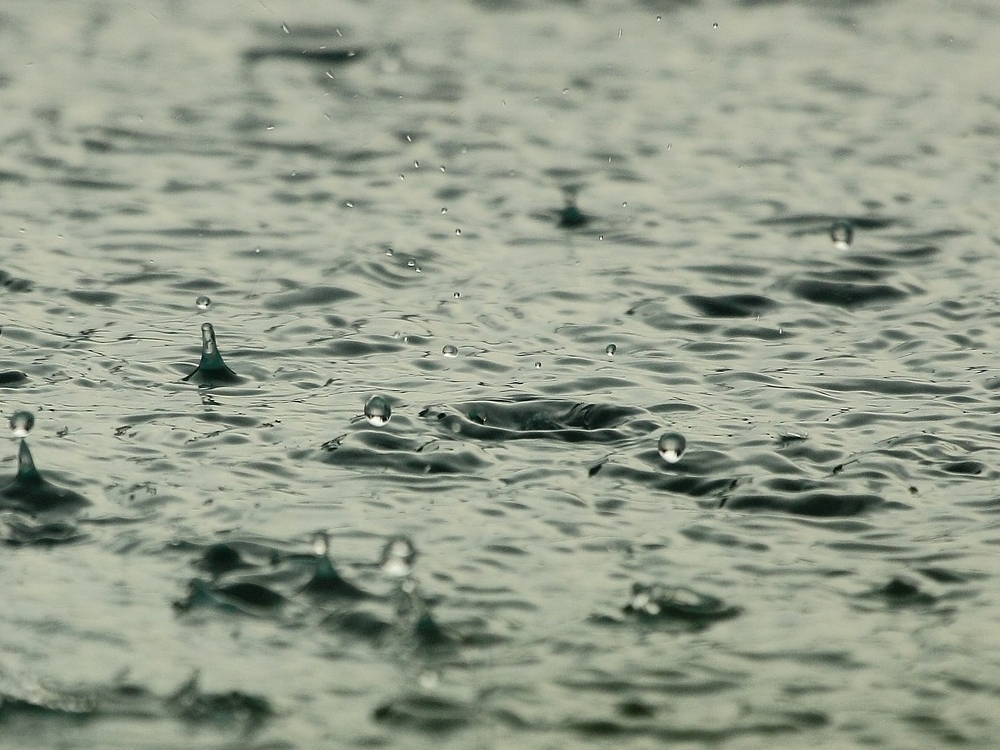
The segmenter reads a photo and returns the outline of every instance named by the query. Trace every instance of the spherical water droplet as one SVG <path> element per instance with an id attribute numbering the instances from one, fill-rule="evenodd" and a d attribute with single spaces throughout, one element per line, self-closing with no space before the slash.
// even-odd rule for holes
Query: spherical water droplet
<path id="1" fill-rule="evenodd" d="M 443 215 L 448 213 L 448 211 L 447 207 L 442 207 L 441 210 L 441 214 Z"/>
<path id="2" fill-rule="evenodd" d="M 456 299 L 460 298 L 461 294 L 457 291 L 453 293 L 453 298 L 457 298 Z"/>
<path id="3" fill-rule="evenodd" d="M 204 311 L 210 307 L 211 303 L 211 299 L 207 295 L 202 295 L 197 298 L 196 302 L 196 306 L 199 310 Z"/>
<path id="4" fill-rule="evenodd" d="M 374 426 L 379 427 L 383 426 L 391 419 L 391 408 L 389 403 L 384 397 L 376 395 L 370 398 L 365 405 L 364 410 L 364 414 L 369 423 Z"/>
<path id="5" fill-rule="evenodd" d="M 318 557 L 326 557 L 329 549 L 329 538 L 325 531 L 319 531 L 314 535 L 312 545 L 314 554 Z"/>
<path id="6" fill-rule="evenodd" d="M 9 420 L 10 427 L 15 438 L 25 438 L 32 428 L 35 420 L 33 413 L 24 410 L 20 410 L 13 413 Z"/>
<path id="7" fill-rule="evenodd" d="M 659 438 L 657 450 L 661 458 L 668 463 L 672 464 L 676 463 L 681 459 L 686 447 L 686 442 L 683 436 L 677 433 L 666 433 Z"/>
<path id="8" fill-rule="evenodd" d="M 399 536 L 389 540 L 383 549 L 380 560 L 381 569 L 388 575 L 395 578 L 407 577 L 412 573 L 417 553 L 415 546 L 407 537 Z"/>
<path id="9" fill-rule="evenodd" d="M 541 369 L 542 365 L 543 364 L 539 361 L 536 361 L 534 364 L 535 369 Z"/>
<path id="10" fill-rule="evenodd" d="M 848 220 L 840 219 L 833 223 L 830 229 L 830 236 L 837 250 L 845 250 L 849 249 L 853 241 L 853 226 Z"/>
<path id="11" fill-rule="evenodd" d="M 617 346 L 613 343 L 607 345 L 605 352 L 609 357 L 613 357 L 617 351 Z"/>
<path id="12" fill-rule="evenodd" d="M 713 28 L 716 29 L 719 27 L 718 21 L 713 23 Z"/>
<path id="13" fill-rule="evenodd" d="M 453 358 L 458 356 L 458 348 L 453 345 L 448 344 L 444 346 L 442 350 L 442 354 L 446 357 Z"/>

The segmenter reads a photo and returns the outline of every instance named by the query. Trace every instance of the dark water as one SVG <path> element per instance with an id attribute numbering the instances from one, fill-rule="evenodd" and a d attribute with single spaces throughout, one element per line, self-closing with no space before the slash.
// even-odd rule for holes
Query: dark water
<path id="1" fill-rule="evenodd" d="M 139 748 L 994 747 L 1000 691 L 998 324 L 996 196 L 1000 87 L 991 62 L 1000 43 L 1000 13 L 992 3 L 677 1 L 583 3 L 7 3 L 0 6 L 0 382 L 4 414 L 27 408 L 37 420 L 27 439 L 37 472 L 17 471 L 18 441 L 5 449 L 0 568 L 0 745 L 15 748 Z M 378 564 L 383 546 L 397 534 L 412 538 L 418 553 L 412 575 L 390 576 Z M 224 364 L 208 362 L 195 378 L 203 322 L 212 322 Z M 664 462 L 656 446 L 667 431 L 687 439 L 680 461 Z M 835 248 L 829 229 L 838 218 L 851 221 L 853 245 Z M 380 428 L 362 415 L 372 395 L 392 409 Z M 329 535 L 329 559 L 312 549 L 319 530 Z"/>

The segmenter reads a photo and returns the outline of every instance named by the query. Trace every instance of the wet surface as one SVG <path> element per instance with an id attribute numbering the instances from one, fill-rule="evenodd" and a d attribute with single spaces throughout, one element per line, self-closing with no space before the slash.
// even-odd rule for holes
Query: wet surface
<path id="1" fill-rule="evenodd" d="M 0 745 L 13 748 L 628 747 L 991 747 L 998 730 L 998 450 L 996 158 L 1000 92 L 988 60 L 1000 39 L 1000 14 L 991 4 L 645 1 L 640 2 L 397 4 L 72 4 L 53 14 L 14 4 L 0 11 L 0 392 L 5 418 L 25 410 L 0 458 L 0 579 L 4 592 L 0 662 Z"/>

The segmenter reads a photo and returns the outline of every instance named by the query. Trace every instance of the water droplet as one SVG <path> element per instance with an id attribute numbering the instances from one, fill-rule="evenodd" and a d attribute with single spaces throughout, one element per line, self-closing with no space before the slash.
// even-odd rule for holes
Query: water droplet
<path id="1" fill-rule="evenodd" d="M 413 161 L 414 168 L 419 169 L 419 162 L 416 160 Z"/>
<path id="2" fill-rule="evenodd" d="M 204 311 L 210 307 L 211 303 L 211 299 L 205 295 L 201 295 L 196 300 L 196 306 L 199 310 Z"/>
<path id="3" fill-rule="evenodd" d="M 35 419 L 33 413 L 24 410 L 20 410 L 13 413 L 9 420 L 10 427 L 15 438 L 22 438 L 26 437 L 33 427 Z"/>
<path id="4" fill-rule="evenodd" d="M 376 395 L 370 398 L 366 403 L 364 407 L 364 414 L 368 422 L 372 425 L 378 427 L 384 426 L 391 419 L 391 408 L 388 400 L 381 396 Z"/>
<path id="5" fill-rule="evenodd" d="M 383 571 L 388 575 L 395 578 L 403 578 L 411 575 L 413 570 L 417 553 L 415 546 L 407 537 L 399 536 L 389 540 L 383 549 L 380 560 L 380 565 Z"/>
<path id="6" fill-rule="evenodd" d="M 442 207 L 441 210 L 441 214 L 443 215 L 448 213 L 448 211 L 447 207 Z"/>
<path id="7" fill-rule="evenodd" d="M 613 343 L 607 345 L 605 352 L 609 357 L 613 357 L 617 351 L 617 346 Z"/>
<path id="8" fill-rule="evenodd" d="M 836 249 L 841 250 L 846 250 L 850 248 L 853 241 L 853 227 L 851 223 L 844 219 L 839 219 L 832 224 L 830 230 L 830 236 Z"/>
<path id="9" fill-rule="evenodd" d="M 460 292 L 457 291 L 453 293 L 453 298 L 457 299 L 461 297 L 461 296 Z"/>
<path id="10" fill-rule="evenodd" d="M 656 21 L 659 22 L 662 20 L 662 16 L 658 15 L 656 17 Z"/>
<path id="11" fill-rule="evenodd" d="M 714 22 L 713 25 L 713 29 L 717 29 L 719 26 L 718 22 Z"/>
<path id="12" fill-rule="evenodd" d="M 539 361 L 536 361 L 534 364 L 535 369 L 541 369 L 542 365 L 543 364 Z"/>
<path id="13" fill-rule="evenodd" d="M 284 23 L 282 23 L 281 26 L 282 31 L 286 34 L 290 34 L 290 31 L 288 26 Z"/>
<path id="14" fill-rule="evenodd" d="M 329 545 L 329 538 L 325 531 L 319 531 L 314 535 L 312 545 L 314 554 L 318 557 L 325 557 L 328 555 Z"/>
<path id="15" fill-rule="evenodd" d="M 455 235 L 457 236 L 461 236 L 462 232 L 460 228 L 456 228 L 455 231 Z"/>
<path id="16" fill-rule="evenodd" d="M 440 165 L 440 167 L 439 168 L 442 173 L 446 172 L 446 168 L 445 165 Z"/>
<path id="17" fill-rule="evenodd" d="M 442 354 L 446 357 L 453 358 L 458 356 L 458 348 L 453 345 L 448 344 L 444 346 L 442 350 Z"/>
<path id="18" fill-rule="evenodd" d="M 677 433 L 666 433 L 659 438 L 657 450 L 661 458 L 666 462 L 672 464 L 677 463 L 684 453 L 686 446 L 686 442 L 683 436 Z"/>

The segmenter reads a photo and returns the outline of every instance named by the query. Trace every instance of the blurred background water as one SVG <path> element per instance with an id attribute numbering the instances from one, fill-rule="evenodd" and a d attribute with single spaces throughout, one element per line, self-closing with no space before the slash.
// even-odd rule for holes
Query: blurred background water
<path id="1" fill-rule="evenodd" d="M 0 651 L 0 742 L 4 747 L 202 748 L 929 747 L 994 747 L 1000 677 L 998 329 L 996 196 L 1000 85 L 990 62 L 1000 44 L 1000 10 L 991 2 L 600 0 L 573 2 L 75 2 L 0 3 L 0 404 L 36 417 L 27 441 L 45 483 L 18 469 L 15 439 L 3 455 Z M 237 381 L 193 377 L 206 321 Z M 381 550 L 400 534 L 416 545 L 413 568 Z M 683 435 L 687 449 L 678 457 L 657 449 L 665 432 Z M 833 242 L 831 226 L 848 220 L 853 241 Z M 68 507 L 53 486 L 87 498 Z"/>

